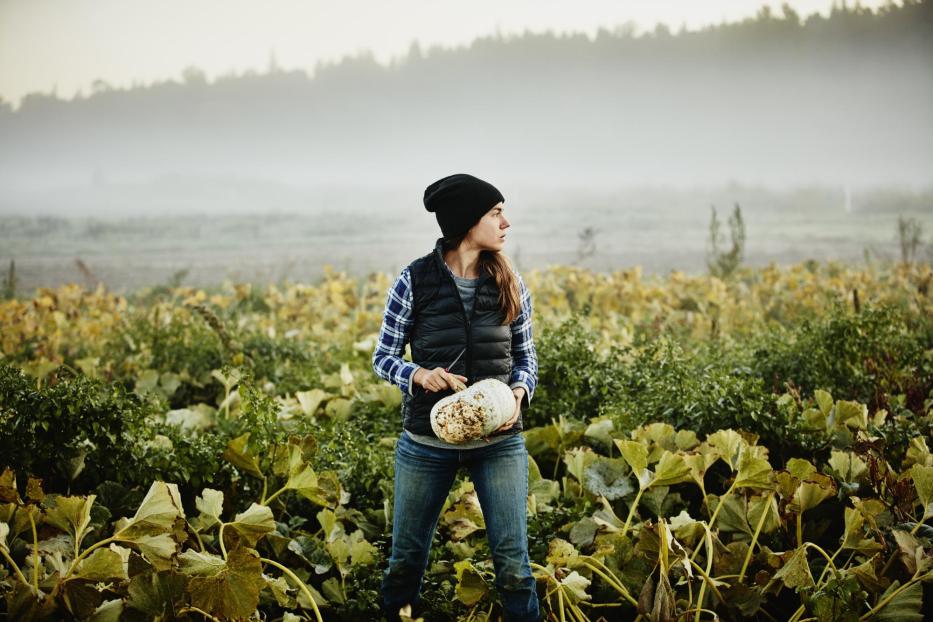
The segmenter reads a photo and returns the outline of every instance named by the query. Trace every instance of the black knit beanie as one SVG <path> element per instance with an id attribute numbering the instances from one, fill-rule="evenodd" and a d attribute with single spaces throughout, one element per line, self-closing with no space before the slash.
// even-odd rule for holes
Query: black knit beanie
<path id="1" fill-rule="evenodd" d="M 425 189 L 423 201 L 427 211 L 435 213 L 444 238 L 449 239 L 464 234 L 494 206 L 505 200 L 500 191 L 489 183 L 468 174 L 459 173 L 447 176 L 431 184 Z"/>

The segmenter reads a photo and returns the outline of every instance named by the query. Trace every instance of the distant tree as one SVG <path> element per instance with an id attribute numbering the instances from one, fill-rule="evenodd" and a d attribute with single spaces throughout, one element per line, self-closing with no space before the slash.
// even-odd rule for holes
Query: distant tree
<path id="1" fill-rule="evenodd" d="M 206 73 L 198 67 L 194 66 L 187 66 L 182 72 L 182 77 L 185 84 L 192 85 L 194 84 L 203 85 L 207 83 Z"/>
<path id="2" fill-rule="evenodd" d="M 922 225 L 917 219 L 913 218 L 906 219 L 899 215 L 898 220 L 898 237 L 902 263 L 906 265 L 911 265 L 915 261 L 917 254 L 917 249 L 920 244 L 922 235 Z"/>
<path id="3" fill-rule="evenodd" d="M 100 93 L 111 91 L 112 89 L 111 85 L 103 79 L 97 79 L 93 81 L 91 86 L 92 90 L 95 94 Z"/>
<path id="4" fill-rule="evenodd" d="M 11 259 L 8 273 L 3 280 L 2 287 L 0 287 L 3 299 L 12 299 L 16 297 L 17 281 L 17 276 L 15 270 L 15 261 Z"/>
<path id="5" fill-rule="evenodd" d="M 787 2 L 781 4 L 781 10 L 783 18 L 786 21 L 792 22 L 795 26 L 799 26 L 801 22 L 800 16 Z"/>
<path id="6" fill-rule="evenodd" d="M 596 232 L 593 227 L 586 227 L 578 233 L 579 242 L 577 252 L 576 263 L 596 253 L 596 244 L 595 240 Z"/>
<path id="7" fill-rule="evenodd" d="M 709 236 L 706 261 L 710 274 L 719 278 L 726 278 L 738 268 L 743 259 L 746 233 L 740 206 L 736 203 L 732 214 L 727 221 L 730 229 L 731 247 L 728 251 L 723 250 L 724 240 L 720 228 L 720 222 L 717 217 L 715 206 L 711 206 L 712 211 L 709 232 Z"/>

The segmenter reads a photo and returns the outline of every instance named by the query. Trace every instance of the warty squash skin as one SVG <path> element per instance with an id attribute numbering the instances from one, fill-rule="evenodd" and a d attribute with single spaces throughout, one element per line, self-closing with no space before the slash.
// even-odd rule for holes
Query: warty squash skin
<path id="1" fill-rule="evenodd" d="M 441 439 L 450 443 L 460 443 L 486 437 L 511 418 L 516 406 L 514 394 L 508 385 L 494 378 L 488 378 L 479 381 L 471 386 L 439 400 L 431 409 L 430 420 L 433 431 Z"/>

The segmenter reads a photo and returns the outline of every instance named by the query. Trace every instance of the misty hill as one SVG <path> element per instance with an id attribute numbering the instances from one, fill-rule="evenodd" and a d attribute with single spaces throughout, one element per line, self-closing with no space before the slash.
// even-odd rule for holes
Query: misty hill
<path id="1" fill-rule="evenodd" d="M 90 96 L 67 100 L 44 94 L 27 95 L 18 109 L 0 105 L 0 211 L 63 210 L 76 201 L 90 206 L 111 200 L 113 209 L 132 210 L 138 197 L 148 210 L 172 203 L 190 185 L 204 197 L 200 207 L 262 201 L 232 184 L 276 184 L 290 208 L 301 204 L 304 195 L 293 188 L 327 188 L 336 195 L 351 187 L 419 189 L 438 176 L 464 169 L 514 187 L 561 188 L 609 188 L 642 183 L 682 185 L 738 182 L 776 184 L 930 184 L 933 178 L 933 0 L 879 8 L 835 9 L 829 17 L 802 17 L 786 6 L 779 15 L 763 7 L 755 19 L 674 33 L 662 26 L 638 37 L 628 29 L 601 30 L 597 36 L 541 34 L 484 37 L 463 48 L 413 48 L 403 60 L 385 67 L 366 54 L 316 67 L 313 75 L 276 68 L 209 80 L 195 67 L 185 71 L 182 79 L 120 90 L 99 82 Z"/>

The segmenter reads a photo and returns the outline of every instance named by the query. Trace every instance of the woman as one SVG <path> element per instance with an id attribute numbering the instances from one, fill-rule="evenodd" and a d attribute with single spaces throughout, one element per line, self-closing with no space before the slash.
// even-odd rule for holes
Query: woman
<path id="1" fill-rule="evenodd" d="M 442 507 L 460 466 L 467 468 L 481 505 L 504 613 L 508 621 L 532 621 L 540 618 L 536 585 L 529 564 L 526 519 L 528 460 L 522 434 L 521 409 L 529 405 L 537 379 L 537 360 L 531 332 L 531 297 L 522 280 L 502 253 L 509 221 L 505 218 L 502 194 L 489 183 L 464 173 L 442 178 L 425 188 L 424 207 L 435 214 L 443 236 L 436 241 L 434 251 L 412 262 L 401 273 L 389 290 L 379 340 L 373 355 L 373 369 L 382 378 L 402 388 L 402 431 L 396 446 L 392 553 L 382 581 L 383 608 L 390 620 L 396 619 L 402 605 L 417 604 L 432 539 Z M 457 444 L 445 443 L 434 434 L 430 424 L 430 410 L 438 400 L 452 394 L 456 379 L 468 385 L 493 377 L 512 386 L 516 406 L 512 417 L 488 438 Z M 408 341 L 411 345 L 412 362 L 401 359 Z"/>

